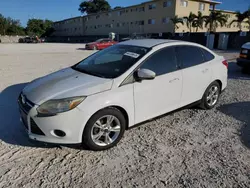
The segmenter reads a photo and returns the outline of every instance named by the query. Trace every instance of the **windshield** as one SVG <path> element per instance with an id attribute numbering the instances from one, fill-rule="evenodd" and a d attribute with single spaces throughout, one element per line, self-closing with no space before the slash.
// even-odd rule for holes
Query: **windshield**
<path id="1" fill-rule="evenodd" d="M 104 39 L 99 39 L 94 42 L 101 42 L 106 40 Z"/>
<path id="2" fill-rule="evenodd" d="M 132 66 L 150 50 L 149 48 L 141 47 L 126 45 L 115 45 L 110 47 L 96 53 L 81 61 L 81 62 L 74 66 L 72 68 L 81 72 L 100 77 L 107 78 L 115 78 L 119 76 L 129 69 Z"/>

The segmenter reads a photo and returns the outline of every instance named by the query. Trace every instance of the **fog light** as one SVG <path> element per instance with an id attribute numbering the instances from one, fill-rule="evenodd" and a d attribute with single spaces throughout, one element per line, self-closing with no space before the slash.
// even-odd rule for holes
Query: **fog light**
<path id="1" fill-rule="evenodd" d="M 54 134 L 59 137 L 65 137 L 66 135 L 66 133 L 60 130 L 54 130 Z"/>

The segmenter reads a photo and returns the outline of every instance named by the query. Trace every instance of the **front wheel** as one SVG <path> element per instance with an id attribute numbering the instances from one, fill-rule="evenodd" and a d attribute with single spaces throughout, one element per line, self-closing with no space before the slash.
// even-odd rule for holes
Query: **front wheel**
<path id="1" fill-rule="evenodd" d="M 214 108 L 214 107 L 218 102 L 221 91 L 221 90 L 220 86 L 218 82 L 214 82 L 210 84 L 206 90 L 204 94 L 201 102 L 200 107 L 204 109 L 210 109 Z"/>
<path id="2" fill-rule="evenodd" d="M 107 108 L 97 112 L 97 113 L 92 116 L 86 125 L 83 135 L 83 144 L 87 146 L 89 149 L 97 151 L 104 150 L 108 149 L 116 145 L 121 139 L 125 131 L 126 125 L 126 121 L 123 115 L 118 109 L 114 108 Z"/>

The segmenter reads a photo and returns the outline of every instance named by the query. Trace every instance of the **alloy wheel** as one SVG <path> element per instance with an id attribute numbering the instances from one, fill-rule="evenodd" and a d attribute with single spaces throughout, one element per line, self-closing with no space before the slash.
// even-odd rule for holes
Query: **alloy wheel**
<path id="1" fill-rule="evenodd" d="M 207 104 L 210 106 L 212 106 L 216 104 L 218 100 L 219 96 L 219 88 L 215 85 L 210 88 L 206 99 L 207 99 Z"/>
<path id="2" fill-rule="evenodd" d="M 94 124 L 91 131 L 91 137 L 94 143 L 99 146 L 106 146 L 112 144 L 119 136 L 121 129 L 121 124 L 119 120 L 115 116 L 111 115 L 107 115 L 98 119 Z"/>

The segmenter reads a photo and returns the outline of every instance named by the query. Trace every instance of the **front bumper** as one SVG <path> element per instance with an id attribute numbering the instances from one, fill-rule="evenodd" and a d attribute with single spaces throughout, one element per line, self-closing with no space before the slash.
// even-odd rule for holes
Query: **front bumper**
<path id="1" fill-rule="evenodd" d="M 77 108 L 70 111 L 53 116 L 47 117 L 39 117 L 36 108 L 39 106 L 35 105 L 27 112 L 22 106 L 19 101 L 19 109 L 21 117 L 21 122 L 23 123 L 27 133 L 30 139 L 37 141 L 48 143 L 63 144 L 78 144 L 82 142 L 82 135 L 84 127 L 86 123 L 85 118 L 81 111 Z M 55 134 L 54 130 L 59 130 L 64 132 L 66 136 L 60 137 Z"/>
<path id="2" fill-rule="evenodd" d="M 237 65 L 241 67 L 250 67 L 250 60 L 248 59 L 238 58 L 237 61 Z"/>
<path id="3" fill-rule="evenodd" d="M 93 50 L 93 46 L 89 45 L 85 45 L 85 49 L 88 50 Z"/>

